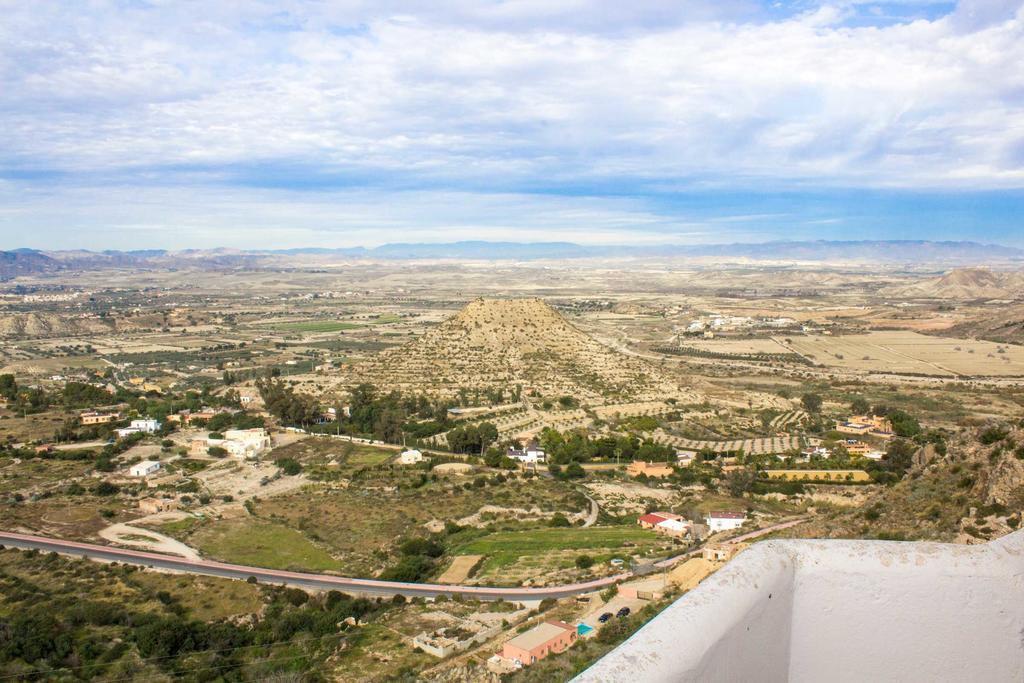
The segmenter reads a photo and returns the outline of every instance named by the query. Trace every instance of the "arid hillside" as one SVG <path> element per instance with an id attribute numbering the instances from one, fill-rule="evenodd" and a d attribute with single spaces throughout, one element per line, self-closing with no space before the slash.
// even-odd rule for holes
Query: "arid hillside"
<path id="1" fill-rule="evenodd" d="M 110 333 L 116 329 L 110 320 L 105 320 L 95 317 L 70 316 L 39 312 L 0 315 L 0 338 L 26 338 L 60 336 L 71 336 L 85 334 Z"/>
<path id="2" fill-rule="evenodd" d="M 441 393 L 455 393 L 460 388 L 513 388 L 520 385 L 525 396 L 534 391 L 543 396 L 568 396 L 598 402 L 605 398 L 636 397 L 654 393 L 661 397 L 688 394 L 659 376 L 658 370 L 643 360 L 614 351 L 579 330 L 540 299 L 477 299 L 454 316 L 407 345 L 387 351 L 354 369 L 355 379 Z"/>
<path id="3" fill-rule="evenodd" d="M 1024 508 L 1024 427 L 993 423 L 984 427 L 968 429 L 952 436 L 944 448 L 929 444 L 918 448 L 913 455 L 907 476 L 895 485 L 883 488 L 855 509 L 845 509 L 823 515 L 788 535 L 809 537 L 874 538 L 901 540 L 929 540 L 975 544 L 999 537 L 1019 528 Z"/>
<path id="4" fill-rule="evenodd" d="M 939 277 L 926 279 L 912 284 L 889 288 L 883 291 L 884 295 L 916 298 L 955 299 L 962 300 L 985 299 L 1014 299 L 1024 297 L 1024 273 L 991 271 L 983 268 L 963 268 L 953 270 Z"/>

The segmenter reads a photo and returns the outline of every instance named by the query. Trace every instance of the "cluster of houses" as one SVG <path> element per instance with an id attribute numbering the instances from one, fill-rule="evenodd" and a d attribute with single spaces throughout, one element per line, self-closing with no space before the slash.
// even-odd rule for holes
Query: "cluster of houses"
<path id="1" fill-rule="evenodd" d="M 644 515 L 638 518 L 638 523 L 642 528 L 649 529 L 667 536 L 678 538 L 689 536 L 696 538 L 701 536 L 703 530 L 696 527 L 700 526 L 678 514 L 664 511 L 655 511 Z M 746 514 L 738 512 L 709 512 L 704 519 L 704 525 L 709 533 L 713 533 L 740 528 L 747 520 Z"/>

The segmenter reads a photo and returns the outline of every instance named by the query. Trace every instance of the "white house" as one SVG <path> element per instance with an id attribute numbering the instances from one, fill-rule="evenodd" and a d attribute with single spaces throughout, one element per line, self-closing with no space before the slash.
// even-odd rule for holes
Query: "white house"
<path id="1" fill-rule="evenodd" d="M 405 465 L 411 465 L 419 463 L 424 460 L 424 455 L 418 450 L 414 449 L 410 449 L 402 452 L 399 457 L 400 464 Z"/>
<path id="2" fill-rule="evenodd" d="M 264 428 L 254 428 L 250 429 L 236 429 L 226 430 L 223 434 L 224 440 L 208 439 L 208 446 L 219 446 L 227 450 L 229 454 L 235 457 L 245 458 L 254 457 L 271 447 L 271 439 Z"/>
<path id="3" fill-rule="evenodd" d="M 129 470 L 131 476 L 138 477 L 144 477 L 158 471 L 161 466 L 160 462 L 147 460 L 131 466 Z"/>
<path id="4" fill-rule="evenodd" d="M 727 512 L 711 512 L 705 518 L 706 523 L 712 533 L 720 531 L 736 529 L 740 528 L 747 520 L 745 513 Z"/>
<path id="5" fill-rule="evenodd" d="M 131 421 L 129 428 L 138 431 L 148 433 L 153 433 L 160 429 L 161 423 L 155 419 L 137 419 Z"/>
<path id="6" fill-rule="evenodd" d="M 546 462 L 546 454 L 537 441 L 531 441 L 523 450 L 510 448 L 507 452 L 508 457 L 519 461 L 526 464 L 534 464 Z"/>
<path id="7" fill-rule="evenodd" d="M 677 464 L 682 467 L 686 467 L 692 464 L 696 458 L 697 454 L 697 451 L 691 450 L 677 450 L 676 452 Z"/>
<path id="8" fill-rule="evenodd" d="M 692 525 L 689 521 L 676 519 L 667 519 L 658 523 L 654 527 L 655 531 L 674 537 L 682 537 L 687 533 Z"/>

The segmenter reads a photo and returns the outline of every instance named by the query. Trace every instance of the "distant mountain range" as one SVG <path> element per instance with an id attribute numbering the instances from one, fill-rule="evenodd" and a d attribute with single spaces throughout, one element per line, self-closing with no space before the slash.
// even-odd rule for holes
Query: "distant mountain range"
<path id="1" fill-rule="evenodd" d="M 956 265 L 972 265 L 1024 260 L 1024 250 L 1000 245 L 963 241 L 826 241 L 822 240 L 695 245 L 594 246 L 563 242 L 508 242 L 464 241 L 445 243 L 394 243 L 371 248 L 303 248 L 276 250 L 190 249 L 178 251 L 154 250 L 118 251 L 44 251 L 28 249 L 0 251 L 0 280 L 22 275 L 67 270 L 87 270 L 110 267 L 161 268 L 263 268 L 345 260 L 471 260 L 516 261 L 594 258 L 609 259 L 658 259 L 675 258 L 797 262 L 916 264 L 929 263 Z"/>

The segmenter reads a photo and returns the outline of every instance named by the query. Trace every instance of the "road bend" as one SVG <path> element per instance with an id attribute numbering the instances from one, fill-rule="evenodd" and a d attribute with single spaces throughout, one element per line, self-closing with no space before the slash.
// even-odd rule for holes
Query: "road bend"
<path id="1" fill-rule="evenodd" d="M 91 559 L 194 574 L 249 581 L 251 576 L 261 583 L 290 586 L 311 590 L 337 590 L 345 593 L 369 597 L 389 597 L 401 595 L 407 598 L 418 597 L 459 596 L 480 600 L 539 601 L 548 598 L 564 598 L 595 591 L 632 576 L 626 573 L 586 582 L 547 587 L 501 587 L 449 585 L 387 581 L 344 577 L 315 573 L 294 572 L 216 562 L 208 560 L 193 560 L 148 552 L 131 550 L 9 532 L 0 532 L 0 543 L 8 547 L 45 551 Z"/>

